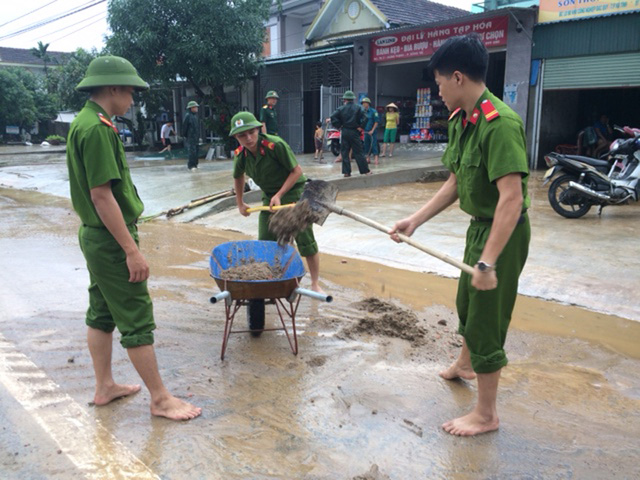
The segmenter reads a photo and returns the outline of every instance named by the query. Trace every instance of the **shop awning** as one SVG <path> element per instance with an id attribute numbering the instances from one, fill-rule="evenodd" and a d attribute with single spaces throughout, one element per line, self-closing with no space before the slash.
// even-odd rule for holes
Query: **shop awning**
<path id="1" fill-rule="evenodd" d="M 302 62 L 311 61 L 320 58 L 346 53 L 352 50 L 352 45 L 345 45 L 338 47 L 330 47 L 311 50 L 299 50 L 288 52 L 284 54 L 266 59 L 264 60 L 265 66 L 277 64 L 295 62 Z"/>

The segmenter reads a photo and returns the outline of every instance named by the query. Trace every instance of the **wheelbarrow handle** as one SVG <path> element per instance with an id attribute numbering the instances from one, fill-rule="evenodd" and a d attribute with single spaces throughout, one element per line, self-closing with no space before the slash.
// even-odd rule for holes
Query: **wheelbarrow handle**
<path id="1" fill-rule="evenodd" d="M 268 206 L 264 206 L 252 207 L 246 210 L 248 212 L 246 213 L 251 213 L 259 211 L 263 211 L 278 210 L 282 209 L 291 208 L 295 206 L 295 203 L 291 203 L 289 204 L 281 205 L 272 207 Z"/>
<path id="2" fill-rule="evenodd" d="M 210 298 L 210 302 L 214 304 L 220 301 L 225 299 L 230 298 L 231 295 L 230 292 L 225 290 L 215 295 Z"/>
<path id="3" fill-rule="evenodd" d="M 305 296 L 328 303 L 331 303 L 333 300 L 333 296 L 320 293 L 310 290 L 298 287 L 294 290 L 293 295 L 301 295 Z"/>
<path id="4" fill-rule="evenodd" d="M 428 254 L 437 258 L 453 266 L 470 275 L 473 275 L 474 269 L 470 266 L 445 254 L 441 253 L 417 242 L 404 234 L 399 233 L 397 234 L 401 241 Z M 390 228 L 372 220 L 350 211 L 344 209 L 334 204 L 321 204 L 333 212 L 350 218 L 364 224 L 372 227 L 388 234 Z"/>

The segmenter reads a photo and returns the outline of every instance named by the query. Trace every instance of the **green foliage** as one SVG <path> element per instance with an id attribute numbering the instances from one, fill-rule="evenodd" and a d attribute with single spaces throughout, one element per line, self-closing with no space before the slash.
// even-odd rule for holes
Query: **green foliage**
<path id="1" fill-rule="evenodd" d="M 71 54 L 66 63 L 52 70 L 49 74 L 49 92 L 57 98 L 58 103 L 60 110 L 66 110 L 79 111 L 84 105 L 88 97 L 87 93 L 75 91 L 76 85 L 83 79 L 87 68 L 89 64 L 98 54 L 97 50 L 87 51 L 80 48 Z"/>
<path id="2" fill-rule="evenodd" d="M 28 129 L 39 121 L 53 120 L 57 114 L 57 109 L 54 101 L 47 93 L 44 87 L 44 81 L 25 69 L 11 67 L 0 69 L 0 107 L 0 132 L 4 133 L 6 125 L 15 125 Z"/>
<path id="3" fill-rule="evenodd" d="M 44 44 L 39 40 L 37 48 L 31 48 L 30 51 L 32 55 L 42 60 L 44 65 L 45 76 L 48 76 L 48 70 L 47 65 L 52 62 L 52 57 L 46 52 L 50 44 Z"/>
<path id="4" fill-rule="evenodd" d="M 50 135 L 45 138 L 46 141 L 52 145 L 56 145 L 65 144 L 67 140 L 63 137 L 59 135 Z"/>
<path id="5" fill-rule="evenodd" d="M 233 107 L 227 103 L 223 89 L 223 85 L 239 85 L 256 74 L 265 36 L 264 22 L 268 17 L 270 1 L 260 0 L 112 0 L 109 4 L 108 21 L 113 34 L 107 41 L 107 47 L 113 54 L 125 57 L 134 64 L 143 78 L 153 84 L 166 86 L 175 81 L 186 81 L 196 90 L 199 100 L 208 102 L 213 109 L 214 118 L 205 120 L 218 136 L 223 136 Z"/>

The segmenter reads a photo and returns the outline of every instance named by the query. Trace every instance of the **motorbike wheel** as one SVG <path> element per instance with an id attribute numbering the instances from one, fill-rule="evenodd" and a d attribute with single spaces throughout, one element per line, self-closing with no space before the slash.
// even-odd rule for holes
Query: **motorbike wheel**
<path id="1" fill-rule="evenodd" d="M 556 213 L 566 218 L 579 218 L 583 216 L 589 211 L 592 206 L 591 200 L 585 197 L 578 192 L 569 188 L 569 182 L 579 180 L 575 177 L 570 175 L 561 175 L 552 182 L 549 188 L 548 195 L 549 202 Z"/>
<path id="2" fill-rule="evenodd" d="M 252 330 L 251 335 L 258 338 L 260 336 L 265 325 L 265 303 L 264 299 L 256 299 L 254 300 L 249 300 L 249 303 L 247 307 L 247 320 L 249 329 Z"/>
<path id="3" fill-rule="evenodd" d="M 335 141 L 331 143 L 331 151 L 333 154 L 333 155 L 337 157 L 340 153 L 340 146 L 339 142 L 335 142 Z"/>

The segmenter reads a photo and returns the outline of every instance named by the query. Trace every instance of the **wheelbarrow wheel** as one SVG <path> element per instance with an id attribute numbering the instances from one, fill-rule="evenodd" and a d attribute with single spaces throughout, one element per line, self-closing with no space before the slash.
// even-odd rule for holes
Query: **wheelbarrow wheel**
<path id="1" fill-rule="evenodd" d="M 265 303 L 264 299 L 258 299 L 254 300 L 250 300 L 247 309 L 247 316 L 248 326 L 251 331 L 252 336 L 256 337 L 260 336 L 265 325 Z"/>

